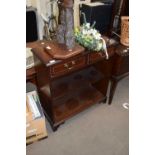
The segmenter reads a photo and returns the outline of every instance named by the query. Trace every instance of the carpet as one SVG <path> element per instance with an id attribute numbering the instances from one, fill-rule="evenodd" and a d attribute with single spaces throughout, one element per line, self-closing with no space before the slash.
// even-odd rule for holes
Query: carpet
<path id="1" fill-rule="evenodd" d="M 126 77 L 118 83 L 118 87 L 116 88 L 116 92 L 111 105 L 105 104 L 97 104 L 84 111 L 65 122 L 58 130 L 57 132 L 53 132 L 50 127 L 49 123 L 47 121 L 48 138 L 34 143 L 26 147 L 27 155 L 128 155 L 129 153 L 129 110 L 123 107 L 123 103 L 129 103 L 129 79 L 130 78 Z"/>

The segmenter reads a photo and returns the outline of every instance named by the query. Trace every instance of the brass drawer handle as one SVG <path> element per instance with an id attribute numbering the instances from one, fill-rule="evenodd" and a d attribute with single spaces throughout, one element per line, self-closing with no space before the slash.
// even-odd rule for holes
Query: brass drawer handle
<path id="1" fill-rule="evenodd" d="M 64 67 L 67 68 L 69 70 L 70 70 L 74 67 L 68 67 L 70 66 L 66 63 L 65 62 Z"/>
<path id="2" fill-rule="evenodd" d="M 64 65 L 65 68 L 69 68 L 69 66 L 66 62 Z M 75 65 L 76 64 L 75 61 L 70 62 L 73 64 L 71 65 Z"/>
<path id="3" fill-rule="evenodd" d="M 74 68 L 72 67 L 67 68 L 70 70 Z"/>
<path id="4" fill-rule="evenodd" d="M 68 68 L 69 66 L 66 62 L 64 65 L 65 68 Z"/>

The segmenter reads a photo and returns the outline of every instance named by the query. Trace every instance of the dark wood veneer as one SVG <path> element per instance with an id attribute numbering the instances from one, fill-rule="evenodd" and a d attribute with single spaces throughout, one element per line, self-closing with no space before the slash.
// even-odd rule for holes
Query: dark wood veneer
<path id="1" fill-rule="evenodd" d="M 111 78 L 111 82 L 110 91 L 108 104 L 111 104 L 112 102 L 113 97 L 117 86 L 118 81 L 119 81 L 125 77 L 129 75 L 129 51 L 128 47 L 127 47 L 123 45 L 119 44 L 116 48 L 115 52 L 115 56 L 114 58 L 112 71 Z"/>

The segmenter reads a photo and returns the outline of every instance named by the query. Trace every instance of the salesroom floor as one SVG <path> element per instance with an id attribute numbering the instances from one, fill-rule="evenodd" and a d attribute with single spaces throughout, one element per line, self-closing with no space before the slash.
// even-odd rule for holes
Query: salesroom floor
<path id="1" fill-rule="evenodd" d="M 129 103 L 129 78 L 127 77 L 118 83 L 118 84 L 113 101 L 112 105 L 104 104 L 97 104 L 79 114 L 65 122 L 58 130 L 57 132 L 53 132 L 47 121 L 48 138 L 34 143 L 27 146 L 27 155 L 128 155 L 129 153 L 129 111 L 123 107 L 123 103 Z"/>

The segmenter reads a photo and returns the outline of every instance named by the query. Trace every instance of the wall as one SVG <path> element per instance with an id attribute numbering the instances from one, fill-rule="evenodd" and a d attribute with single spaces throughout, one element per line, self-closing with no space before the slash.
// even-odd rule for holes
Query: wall
<path id="1" fill-rule="evenodd" d="M 26 0 L 26 4 L 27 6 L 31 6 L 37 8 L 38 16 L 38 21 L 39 25 L 38 23 L 39 31 L 39 38 L 42 39 L 43 39 L 43 25 L 44 25 L 41 15 L 42 14 L 47 17 L 50 15 L 51 11 L 51 9 L 49 3 L 50 0 Z M 57 7 L 55 4 L 54 9 L 54 13 L 57 14 L 59 13 L 57 13 L 58 11 Z"/>

